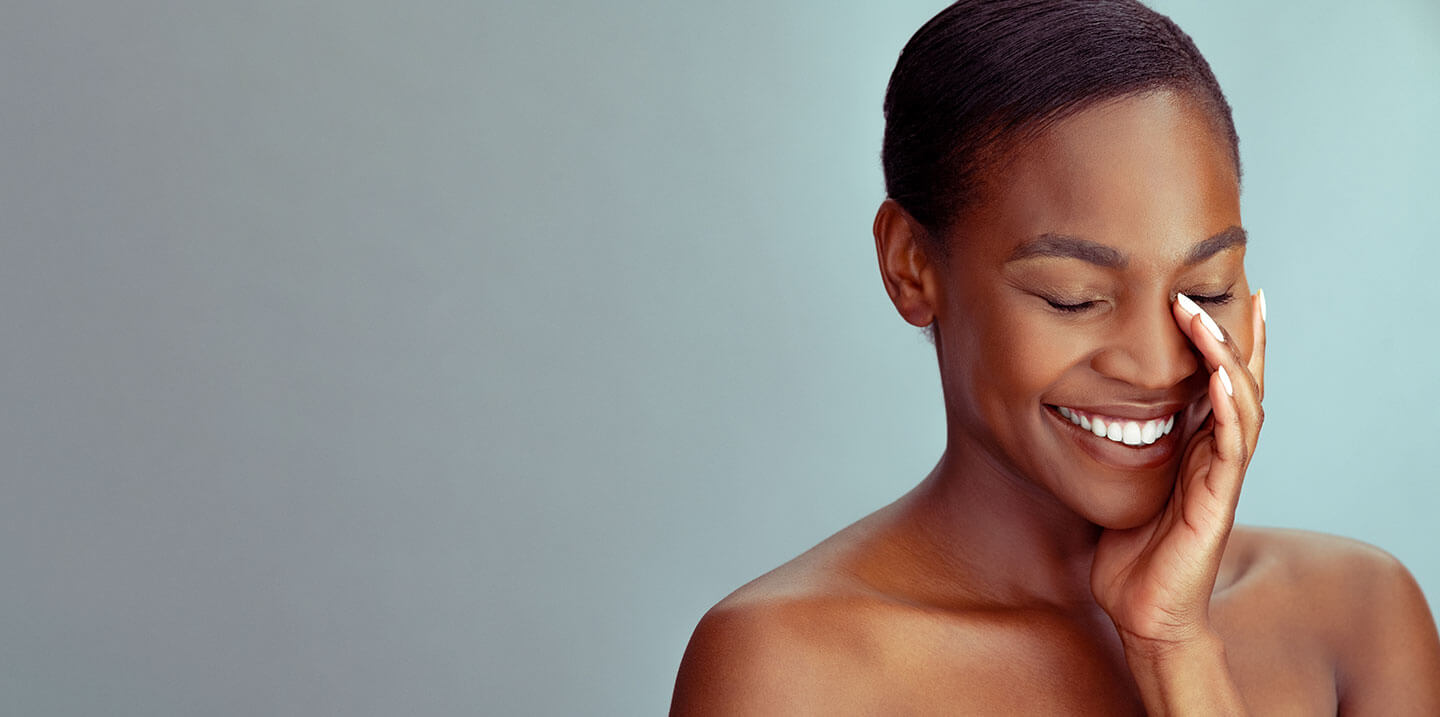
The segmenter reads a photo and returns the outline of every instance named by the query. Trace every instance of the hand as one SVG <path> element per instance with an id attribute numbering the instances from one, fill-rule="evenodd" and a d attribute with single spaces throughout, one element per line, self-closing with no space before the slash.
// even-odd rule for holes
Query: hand
<path id="1" fill-rule="evenodd" d="M 1250 297 L 1254 345 L 1247 363 L 1232 338 L 1187 297 L 1178 297 L 1171 308 L 1178 325 L 1200 352 L 1210 373 L 1208 392 L 1213 411 L 1185 449 L 1172 497 L 1162 511 L 1146 525 L 1126 530 L 1106 530 L 1100 538 L 1090 576 L 1093 596 L 1113 621 L 1128 650 L 1135 646 L 1161 652 L 1214 638 L 1208 618 L 1210 598 L 1231 528 L 1246 468 L 1255 449 L 1263 418 L 1262 408 L 1265 337 L 1262 294 Z"/>

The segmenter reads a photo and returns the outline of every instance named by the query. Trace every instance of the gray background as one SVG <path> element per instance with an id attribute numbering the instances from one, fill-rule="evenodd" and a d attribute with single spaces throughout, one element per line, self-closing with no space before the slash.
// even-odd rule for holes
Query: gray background
<path id="1" fill-rule="evenodd" d="M 724 3 L 212 2 L 19 2 L 0 9 L 0 461 L 0 713 L 130 715 L 661 714 L 690 628 L 714 600 L 908 489 L 941 451 L 943 420 L 931 347 L 890 308 L 877 278 L 868 226 L 882 194 L 878 157 L 883 86 L 903 41 L 944 2 Z M 1200 43 L 1232 100 L 1243 146 L 1250 276 L 1271 298 L 1268 424 L 1241 506 L 1242 521 L 1326 530 L 1374 542 L 1406 560 L 1434 602 L 1440 591 L 1434 295 L 1440 204 L 1440 6 L 1430 2 L 1272 4 L 1159 1 Z"/>

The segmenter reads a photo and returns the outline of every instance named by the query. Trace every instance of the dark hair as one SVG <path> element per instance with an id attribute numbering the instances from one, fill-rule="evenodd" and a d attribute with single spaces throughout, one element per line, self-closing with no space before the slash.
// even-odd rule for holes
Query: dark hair
<path id="1" fill-rule="evenodd" d="M 1220 135 L 1229 140 L 1239 177 L 1238 141 L 1229 106 L 1210 68 L 1190 38 L 1169 19 L 1134 0 L 962 0 L 951 5 L 920 28 L 903 49 L 890 80 L 884 103 L 885 128 L 882 155 L 887 193 L 934 236 L 942 235 L 960 213 L 974 206 L 984 172 L 1020 142 L 1063 118 L 1103 100 L 1158 89 L 1186 91 L 1205 105 Z"/>

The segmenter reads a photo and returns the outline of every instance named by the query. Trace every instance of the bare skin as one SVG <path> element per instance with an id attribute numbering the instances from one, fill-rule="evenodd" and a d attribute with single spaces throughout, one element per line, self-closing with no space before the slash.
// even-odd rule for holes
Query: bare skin
<path id="1" fill-rule="evenodd" d="M 984 206 L 957 221 L 942 254 L 898 204 L 884 203 L 874 224 L 882 277 L 898 312 L 916 326 L 934 325 L 947 411 L 947 449 L 934 470 L 911 492 L 725 598 L 700 621 L 679 671 L 672 714 L 1440 714 L 1440 638 L 1421 591 L 1401 564 L 1375 547 L 1304 532 L 1233 527 L 1234 510 L 1263 419 L 1265 322 L 1244 275 L 1237 180 L 1228 148 L 1187 96 L 1163 92 L 1132 96 L 1090 107 L 1055 125 L 992 173 Z M 1138 421 L 1174 415 L 1173 430 L 1148 445 L 1120 445 L 1070 422 L 1069 411 Z"/>

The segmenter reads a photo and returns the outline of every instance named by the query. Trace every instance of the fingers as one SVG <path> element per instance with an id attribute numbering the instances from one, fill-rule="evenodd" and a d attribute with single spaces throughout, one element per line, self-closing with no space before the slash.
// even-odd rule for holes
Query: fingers
<path id="1" fill-rule="evenodd" d="M 1172 310 L 1184 331 L 1195 345 L 1200 348 L 1210 370 L 1214 371 L 1227 357 L 1238 365 L 1244 360 L 1240 353 L 1239 347 L 1233 340 L 1227 330 L 1190 298 L 1178 293 Z M 1215 345 L 1220 347 L 1220 353 L 1210 353 L 1202 343 L 1202 336 L 1215 338 Z M 1235 374 L 1232 368 L 1232 378 L 1238 378 Z"/>
<path id="2" fill-rule="evenodd" d="M 1214 426 L 1213 433 L 1215 460 L 1205 478 L 1206 488 L 1224 505 L 1228 506 L 1231 516 L 1237 503 L 1246 467 L 1254 445 L 1247 445 L 1243 421 L 1234 397 L 1235 385 L 1225 366 L 1221 364 L 1211 376 L 1209 388 Z"/>
<path id="3" fill-rule="evenodd" d="M 1211 405 L 1211 463 L 1203 475 L 1203 490 L 1188 495 L 1187 508 L 1221 520 L 1227 530 L 1232 521 L 1249 458 L 1254 448 L 1259 420 L 1258 386 L 1249 378 L 1249 368 L 1243 365 L 1233 339 L 1195 302 L 1182 294 L 1178 296 L 1172 308 L 1177 322 L 1199 351 L 1209 369 L 1208 394 Z M 1253 407 L 1250 411 L 1242 410 L 1245 406 Z"/>
<path id="4" fill-rule="evenodd" d="M 1254 338 L 1250 360 L 1247 364 L 1247 368 L 1257 384 L 1258 394 L 1262 401 L 1264 396 L 1264 376 L 1266 345 L 1267 338 L 1266 333 L 1267 318 L 1265 296 L 1262 288 L 1252 298 L 1252 334 Z"/>
<path id="5" fill-rule="evenodd" d="M 1259 365 L 1263 365 L 1263 344 L 1257 344 L 1257 350 L 1251 351 L 1250 364 L 1244 363 L 1234 340 L 1220 325 L 1192 300 L 1181 294 L 1171 308 L 1181 328 L 1199 350 L 1212 374 L 1212 405 L 1218 413 L 1221 403 L 1230 404 L 1238 418 L 1235 425 L 1241 436 L 1242 445 L 1247 448 L 1247 454 L 1254 451 L 1263 419 L 1261 404 L 1261 386 L 1250 369 L 1259 355 Z M 1222 384 L 1216 374 L 1223 366 L 1227 382 Z M 1215 394 L 1214 385 L 1221 385 L 1221 394 Z M 1223 390 L 1225 385 L 1229 386 L 1229 392 Z"/>

